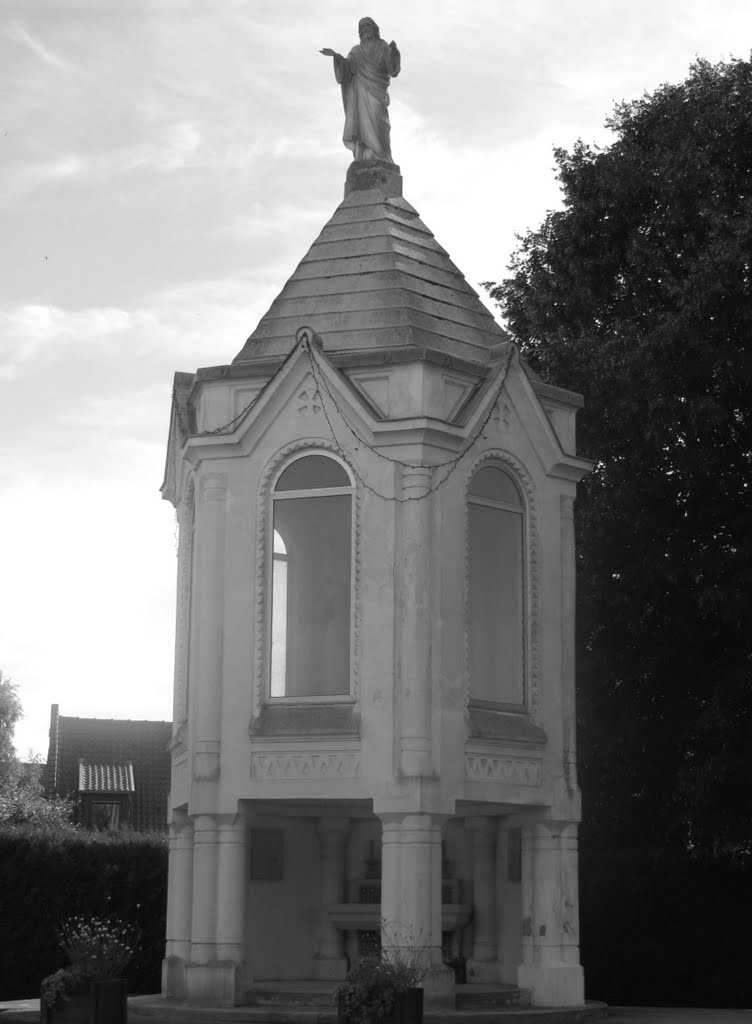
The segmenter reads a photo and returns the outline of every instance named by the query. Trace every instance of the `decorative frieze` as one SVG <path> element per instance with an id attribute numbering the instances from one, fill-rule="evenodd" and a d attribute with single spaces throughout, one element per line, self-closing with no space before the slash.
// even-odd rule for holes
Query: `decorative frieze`
<path id="1" fill-rule="evenodd" d="M 256 780 L 296 780 L 313 779 L 317 780 L 336 779 L 352 779 L 360 777 L 360 754 L 356 751 L 335 751 L 321 752 L 296 750 L 294 751 L 254 752 L 251 758 L 251 777 Z"/>
<path id="2" fill-rule="evenodd" d="M 531 787 L 539 787 L 541 780 L 541 763 L 537 760 L 512 757 L 503 755 L 481 754 L 465 754 L 465 774 L 467 781 L 476 782 L 498 782 Z"/>

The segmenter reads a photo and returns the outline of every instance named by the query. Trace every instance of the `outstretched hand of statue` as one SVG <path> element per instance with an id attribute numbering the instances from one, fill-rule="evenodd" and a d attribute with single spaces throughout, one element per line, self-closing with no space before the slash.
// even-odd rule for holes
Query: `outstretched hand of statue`
<path id="1" fill-rule="evenodd" d="M 338 56 L 337 52 L 329 48 L 324 48 L 319 51 L 322 55 L 333 57 Z"/>
<path id="2" fill-rule="evenodd" d="M 399 55 L 399 51 L 396 43 L 394 40 L 390 41 L 389 46 L 393 54 L 398 55 Z"/>

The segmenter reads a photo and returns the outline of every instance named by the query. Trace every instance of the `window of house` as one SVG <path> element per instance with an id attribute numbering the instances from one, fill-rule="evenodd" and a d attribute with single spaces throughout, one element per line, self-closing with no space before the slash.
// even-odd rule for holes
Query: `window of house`
<path id="1" fill-rule="evenodd" d="M 304 698 L 346 695 L 350 693 L 350 644 L 353 486 L 349 474 L 340 462 L 328 456 L 313 454 L 298 458 L 286 467 L 279 477 L 273 491 L 273 532 L 271 540 L 271 607 L 270 698 Z"/>
<path id="2" fill-rule="evenodd" d="M 120 801 L 103 801 L 91 801 L 89 806 L 90 820 L 90 827 L 102 830 L 114 830 L 120 827 Z"/>
<path id="3" fill-rule="evenodd" d="M 472 700 L 518 707 L 524 704 L 524 563 L 523 559 L 524 531 L 523 503 L 516 483 L 506 471 L 494 464 L 479 469 L 471 481 L 468 494 L 469 544 L 469 626 L 470 696 Z"/>

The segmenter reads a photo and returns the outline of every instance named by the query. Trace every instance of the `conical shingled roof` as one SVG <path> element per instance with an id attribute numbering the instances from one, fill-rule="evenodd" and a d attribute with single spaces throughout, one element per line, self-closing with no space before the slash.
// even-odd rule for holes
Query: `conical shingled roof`
<path id="1" fill-rule="evenodd" d="M 507 340 L 504 332 L 410 204 L 400 196 L 390 196 L 378 188 L 349 192 L 234 360 L 235 364 L 258 358 L 285 356 L 294 346 L 296 331 L 305 324 L 321 336 L 327 353 L 352 354 L 360 363 L 367 352 L 381 355 L 379 361 L 398 350 L 402 359 L 409 359 L 411 349 L 418 359 L 422 351 L 487 365 L 491 347 Z"/>

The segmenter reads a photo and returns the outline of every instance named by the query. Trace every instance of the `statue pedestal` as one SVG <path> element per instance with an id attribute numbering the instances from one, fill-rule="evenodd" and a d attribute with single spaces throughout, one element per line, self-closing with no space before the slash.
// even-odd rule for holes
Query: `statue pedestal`
<path id="1" fill-rule="evenodd" d="M 401 197 L 403 180 L 401 175 L 399 166 L 387 161 L 377 159 L 370 161 L 353 161 L 348 168 L 344 192 L 345 196 L 356 191 L 366 191 L 374 189 L 378 189 L 390 197 Z"/>

